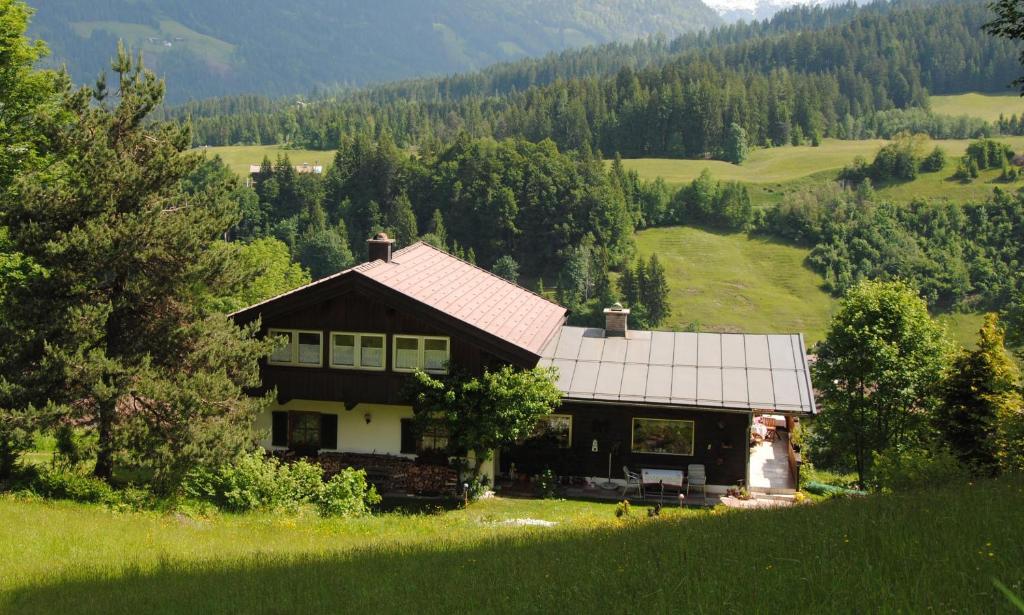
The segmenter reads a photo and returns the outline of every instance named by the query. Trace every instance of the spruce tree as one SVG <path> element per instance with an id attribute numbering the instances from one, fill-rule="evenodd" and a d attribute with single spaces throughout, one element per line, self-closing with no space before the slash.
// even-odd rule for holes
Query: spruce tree
<path id="1" fill-rule="evenodd" d="M 389 208 L 386 218 L 386 223 L 396 241 L 397 247 L 405 247 L 416 241 L 419 236 L 416 219 L 411 203 L 407 195 L 403 193 L 396 198 Z"/>
<path id="2" fill-rule="evenodd" d="M 739 165 L 746 159 L 749 150 L 747 134 L 743 127 L 736 123 L 732 123 L 727 131 L 723 155 L 726 161 Z"/>
<path id="3" fill-rule="evenodd" d="M 639 303 L 639 291 L 633 269 L 626 265 L 618 279 L 618 287 L 621 297 L 628 307 L 632 308 Z"/>
<path id="4" fill-rule="evenodd" d="M 430 228 L 430 233 L 436 236 L 442 246 L 446 246 L 448 241 L 448 237 L 442 213 L 439 209 L 435 209 L 432 216 Z"/>
<path id="5" fill-rule="evenodd" d="M 979 332 L 978 348 L 971 351 L 963 351 L 955 361 L 950 375 L 943 386 L 943 402 L 938 413 L 938 426 L 953 450 L 963 461 L 982 474 L 994 474 L 998 454 L 996 437 L 997 419 L 1006 405 L 1019 406 L 1019 395 L 1016 391 L 1019 374 L 1004 346 L 1004 334 L 995 315 L 989 314 Z"/>
<path id="6" fill-rule="evenodd" d="M 644 289 L 642 301 L 646 311 L 649 326 L 659 326 L 672 313 L 668 298 L 669 288 L 665 267 L 661 264 L 656 254 L 652 254 L 646 268 L 646 285 Z"/>

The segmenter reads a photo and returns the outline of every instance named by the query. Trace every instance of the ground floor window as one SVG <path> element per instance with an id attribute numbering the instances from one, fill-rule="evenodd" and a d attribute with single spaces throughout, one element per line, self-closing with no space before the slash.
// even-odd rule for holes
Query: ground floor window
<path id="1" fill-rule="evenodd" d="M 552 414 L 538 420 L 533 432 L 527 440 L 532 444 L 544 444 L 559 448 L 570 448 L 572 444 L 572 415 Z"/>
<path id="2" fill-rule="evenodd" d="M 273 411 L 272 416 L 272 425 L 271 442 L 273 446 L 281 446 L 305 454 L 313 454 L 322 449 L 336 449 L 338 441 L 338 414 L 297 411 Z"/>
<path id="3" fill-rule="evenodd" d="M 449 438 L 447 429 L 443 424 L 431 422 L 424 429 L 420 439 L 420 450 L 444 450 L 448 448 Z"/>
<path id="4" fill-rule="evenodd" d="M 424 426 L 418 425 L 415 419 L 401 419 L 401 454 L 416 454 L 426 451 L 445 451 L 448 447 L 448 435 L 447 428 L 439 422 L 433 422 Z"/>
<path id="5" fill-rule="evenodd" d="M 308 448 L 319 448 L 321 441 L 321 418 L 319 414 L 305 413 L 293 413 L 291 423 L 290 446 L 297 448 L 299 447 Z"/>
<path id="6" fill-rule="evenodd" d="M 633 418 L 631 451 L 635 453 L 647 453 L 692 456 L 694 452 L 694 442 L 695 434 L 694 421 L 645 418 Z"/>

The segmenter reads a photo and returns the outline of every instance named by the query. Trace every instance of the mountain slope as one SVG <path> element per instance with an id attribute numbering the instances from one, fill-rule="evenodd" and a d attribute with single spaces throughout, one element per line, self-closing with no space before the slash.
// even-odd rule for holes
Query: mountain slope
<path id="1" fill-rule="evenodd" d="M 382 0 L 372 3 L 355 0 L 308 0 L 300 4 L 253 0 L 241 3 L 224 0 L 100 0 L 84 3 L 74 0 L 31 0 L 38 10 L 31 33 L 49 42 L 55 63 L 66 63 L 75 80 L 88 81 L 106 67 L 119 39 L 146 53 L 149 63 L 168 78 L 170 101 L 252 91 L 270 95 L 287 94 L 343 84 L 363 84 L 423 75 L 472 70 L 497 62 L 568 48 L 636 38 L 659 32 L 671 36 L 720 24 L 719 17 L 699 0 L 420 0 L 414 3 L 401 0 Z"/>

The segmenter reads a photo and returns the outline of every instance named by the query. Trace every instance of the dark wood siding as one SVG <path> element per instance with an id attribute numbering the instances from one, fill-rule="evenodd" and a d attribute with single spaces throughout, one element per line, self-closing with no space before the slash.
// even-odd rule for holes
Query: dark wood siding
<path id="1" fill-rule="evenodd" d="M 485 366 L 495 366 L 502 363 L 460 330 L 447 327 L 423 314 L 412 311 L 409 304 L 398 305 L 360 286 L 353 286 L 319 303 L 303 307 L 287 314 L 270 318 L 262 323 L 264 331 L 272 328 L 322 331 L 323 335 L 322 367 L 275 366 L 264 363 L 260 368 L 264 390 L 276 387 L 279 401 L 283 403 L 293 399 L 303 399 L 344 402 L 353 405 L 360 403 L 404 404 L 410 402 L 404 395 L 410 374 L 392 371 L 394 334 L 404 334 L 449 337 L 452 366 L 475 374 L 482 373 Z M 386 371 L 336 369 L 328 367 L 330 331 L 342 331 L 387 334 Z"/>
<path id="2" fill-rule="evenodd" d="M 672 409 L 565 402 L 555 413 L 572 415 L 572 443 L 569 449 L 538 449 L 525 446 L 503 451 L 500 458 L 502 472 L 507 472 L 512 462 L 516 464 L 517 471 L 532 474 L 538 473 L 549 467 L 558 474 L 576 476 L 608 476 L 609 451 L 613 451 L 611 470 L 612 478 L 622 478 L 624 464 L 634 471 L 644 468 L 685 469 L 688 464 L 705 464 L 709 484 L 731 485 L 745 479 L 748 441 L 748 414 L 697 410 Z M 695 421 L 694 456 L 631 453 L 632 421 L 634 417 Z M 594 439 L 598 440 L 598 453 L 591 452 Z"/>

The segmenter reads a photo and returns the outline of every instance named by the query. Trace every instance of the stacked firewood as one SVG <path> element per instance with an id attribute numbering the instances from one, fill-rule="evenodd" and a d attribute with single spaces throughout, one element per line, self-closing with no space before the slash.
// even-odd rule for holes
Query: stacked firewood
<path id="1" fill-rule="evenodd" d="M 457 491 L 458 479 L 456 471 L 452 468 L 432 465 L 411 465 L 406 470 L 403 479 L 405 493 L 426 495 L 435 494 L 453 494 Z"/>
<path id="2" fill-rule="evenodd" d="M 454 469 L 440 466 L 415 464 L 412 460 L 399 456 L 349 453 L 321 453 L 317 460 L 324 470 L 325 480 L 349 467 L 366 470 L 368 482 L 374 485 L 380 493 L 439 494 L 455 494 L 458 485 L 457 474 Z"/>

